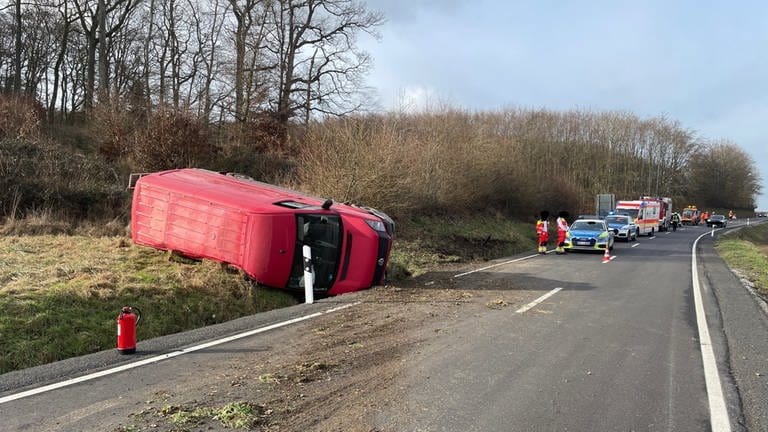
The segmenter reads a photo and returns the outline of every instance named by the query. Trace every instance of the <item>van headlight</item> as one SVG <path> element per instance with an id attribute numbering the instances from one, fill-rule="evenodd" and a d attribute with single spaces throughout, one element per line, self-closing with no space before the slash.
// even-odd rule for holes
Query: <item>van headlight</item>
<path id="1" fill-rule="evenodd" d="M 376 220 L 365 220 L 365 221 L 373 230 L 386 233 L 386 229 L 384 224 L 382 221 Z"/>

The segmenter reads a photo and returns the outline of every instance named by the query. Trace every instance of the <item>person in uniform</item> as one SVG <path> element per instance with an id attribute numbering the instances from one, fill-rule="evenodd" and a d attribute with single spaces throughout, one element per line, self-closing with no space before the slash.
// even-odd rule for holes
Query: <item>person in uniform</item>
<path id="1" fill-rule="evenodd" d="M 549 234 L 548 227 L 548 219 L 549 215 L 548 211 L 542 211 L 539 218 L 536 223 L 536 231 L 538 242 L 538 252 L 541 254 L 545 254 L 547 250 L 547 246 Z"/>

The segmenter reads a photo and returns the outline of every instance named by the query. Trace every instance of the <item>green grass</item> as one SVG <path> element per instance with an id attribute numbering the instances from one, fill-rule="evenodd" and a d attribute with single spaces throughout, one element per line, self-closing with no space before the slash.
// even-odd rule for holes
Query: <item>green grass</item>
<path id="1" fill-rule="evenodd" d="M 764 296 L 768 296 L 768 224 L 760 224 L 749 228 L 745 228 L 721 237 L 717 241 L 715 247 L 719 254 L 731 268 L 737 269 L 755 284 L 755 288 Z"/>
<path id="2" fill-rule="evenodd" d="M 297 299 L 284 291 L 254 287 L 239 274 L 224 270 L 219 264 L 208 261 L 194 264 L 185 264 L 170 260 L 167 253 L 133 245 L 125 237 L 100 237 L 53 235 L 0 237 L 0 358 L 0 373 L 33 366 L 116 347 L 116 319 L 122 306 L 130 305 L 140 309 L 142 318 L 137 327 L 137 339 L 142 340 L 231 320 L 243 316 L 295 304 Z"/>

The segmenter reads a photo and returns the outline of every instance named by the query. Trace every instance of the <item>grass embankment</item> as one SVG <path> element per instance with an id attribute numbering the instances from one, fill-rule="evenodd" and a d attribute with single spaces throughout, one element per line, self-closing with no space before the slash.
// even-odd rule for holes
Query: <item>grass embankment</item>
<path id="1" fill-rule="evenodd" d="M 169 259 L 168 253 L 134 245 L 124 236 L 56 235 L 0 235 L 0 373 L 33 366 L 115 347 L 116 318 L 122 306 L 129 305 L 140 308 L 143 317 L 137 328 L 137 338 L 141 340 L 204 326 L 297 303 L 293 296 L 278 290 L 255 288 L 238 275 L 209 260 L 194 264 Z M 513 222 L 499 216 L 470 216 L 454 219 L 422 217 L 400 223 L 392 256 L 389 277 L 396 280 L 419 275 L 445 264 L 502 257 L 535 247 L 532 235 L 532 225 Z"/>
<path id="2" fill-rule="evenodd" d="M 717 251 L 730 267 L 738 270 L 749 279 L 764 298 L 768 298 L 768 222 L 733 232 L 719 238 L 715 246 Z"/>
<path id="3" fill-rule="evenodd" d="M 167 253 L 133 245 L 128 237 L 97 237 L 70 235 L 0 236 L 0 359 L 0 373 L 28 367 L 114 347 L 116 342 L 116 319 L 121 307 L 127 305 L 138 307 L 143 315 L 136 332 L 139 340 L 222 322 L 246 315 L 295 304 L 295 298 L 281 291 L 253 288 L 241 275 L 224 270 L 219 264 L 205 261 L 195 264 L 172 261 Z"/>
<path id="4" fill-rule="evenodd" d="M 526 250 L 535 250 L 534 226 L 497 215 L 468 215 L 452 217 L 414 217 L 399 225 L 395 243 L 390 260 L 389 277 L 396 280 L 423 274 L 442 265 L 493 259 L 513 255 Z"/>

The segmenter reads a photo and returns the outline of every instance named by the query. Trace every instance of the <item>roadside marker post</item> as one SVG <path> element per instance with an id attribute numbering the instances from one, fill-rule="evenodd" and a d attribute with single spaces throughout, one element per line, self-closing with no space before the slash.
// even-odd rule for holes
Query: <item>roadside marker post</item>
<path id="1" fill-rule="evenodd" d="M 311 257 L 311 249 L 309 245 L 304 245 L 302 249 L 303 254 L 304 274 L 305 300 L 305 304 L 312 304 L 314 299 L 313 298 L 313 278 L 314 278 L 312 262 Z"/>

